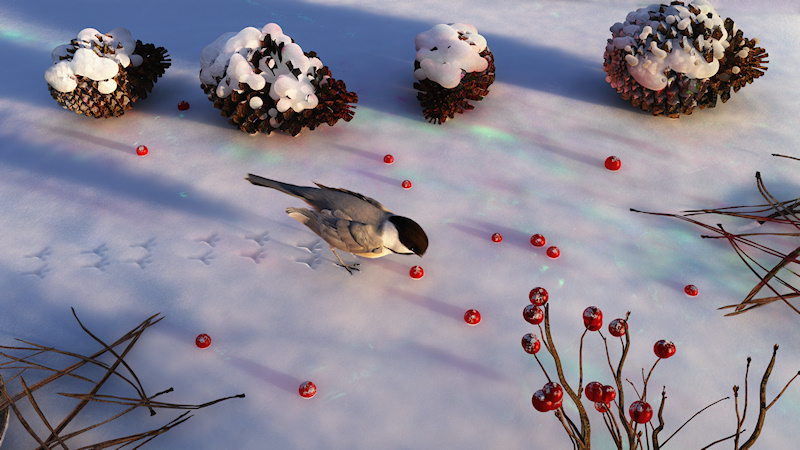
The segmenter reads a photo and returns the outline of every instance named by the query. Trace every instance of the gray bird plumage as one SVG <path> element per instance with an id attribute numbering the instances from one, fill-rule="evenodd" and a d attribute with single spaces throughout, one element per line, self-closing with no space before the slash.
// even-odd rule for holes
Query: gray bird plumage
<path id="1" fill-rule="evenodd" d="M 332 188 L 316 183 L 317 187 L 308 187 L 293 185 L 250 174 L 246 179 L 256 185 L 272 188 L 284 193 L 304 200 L 311 208 L 286 208 L 287 214 L 304 224 L 326 241 L 334 249 L 341 249 L 360 256 L 371 257 L 378 257 L 389 253 L 416 254 L 420 256 L 427 250 L 428 239 L 421 227 L 413 220 L 394 214 L 379 202 L 363 195 L 349 190 Z M 355 267 L 343 264 L 349 271 Z"/>

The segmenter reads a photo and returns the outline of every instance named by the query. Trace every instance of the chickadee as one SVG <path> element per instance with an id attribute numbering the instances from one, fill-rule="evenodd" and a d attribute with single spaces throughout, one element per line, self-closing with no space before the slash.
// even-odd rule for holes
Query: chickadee
<path id="1" fill-rule="evenodd" d="M 318 188 L 298 186 L 280 182 L 249 174 L 246 180 L 256 185 L 272 188 L 305 201 L 313 209 L 288 207 L 285 213 L 308 227 L 328 243 L 342 266 L 352 275 L 352 270 L 358 270 L 358 264 L 346 265 L 336 252 L 337 248 L 363 257 L 374 258 L 383 256 L 391 253 L 423 255 L 428 248 L 428 239 L 422 228 L 413 220 L 394 214 L 377 201 L 358 193 L 343 189 L 330 188 L 317 183 Z"/>

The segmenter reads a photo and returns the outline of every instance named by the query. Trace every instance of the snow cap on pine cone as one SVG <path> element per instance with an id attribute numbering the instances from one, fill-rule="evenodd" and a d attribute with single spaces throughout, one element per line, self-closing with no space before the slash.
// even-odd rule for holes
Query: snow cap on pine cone
<path id="1" fill-rule="evenodd" d="M 44 73 L 52 97 L 67 110 L 97 118 L 120 116 L 141 98 L 146 98 L 157 80 L 171 64 L 166 49 L 133 39 L 129 30 L 119 27 L 104 34 L 93 28 L 85 28 L 68 44 L 56 47 L 52 53 L 53 64 Z"/>
<path id="2" fill-rule="evenodd" d="M 604 57 L 604 69 L 607 75 L 606 79 L 616 91 L 635 106 L 656 115 L 665 115 L 676 118 L 681 114 L 691 114 L 695 107 L 710 108 L 715 106 L 719 97 L 724 103 L 729 99 L 731 89 L 735 92 L 765 73 L 768 54 L 758 46 L 758 40 L 745 38 L 732 19 L 722 19 L 707 0 L 681 1 L 677 0 L 667 4 L 653 4 L 629 13 L 624 22 L 616 23 L 610 29 L 613 38 L 608 39 Z"/>
<path id="3" fill-rule="evenodd" d="M 485 38 L 479 34 L 474 26 L 461 23 L 437 25 L 428 30 L 417 35 L 415 39 L 416 53 L 414 77 L 418 80 L 413 86 L 419 91 L 417 97 L 423 108 L 423 113 L 430 122 L 440 124 L 460 113 L 475 108 L 468 100 L 479 101 L 489 93 L 488 89 L 495 79 L 495 69 L 493 55 L 489 49 Z"/>
<path id="4" fill-rule="evenodd" d="M 313 52 L 304 52 L 276 23 L 269 23 L 261 29 L 247 27 L 238 32 L 226 33 L 204 48 L 201 57 L 200 79 L 203 90 L 231 124 L 244 131 L 251 133 L 260 132 L 269 133 L 278 129 L 296 136 L 303 127 L 313 129 L 324 122 L 331 126 L 341 119 L 348 121 L 354 116 L 352 103 L 357 103 L 357 95 L 346 90 L 345 83 L 331 77 L 330 71 Z"/>

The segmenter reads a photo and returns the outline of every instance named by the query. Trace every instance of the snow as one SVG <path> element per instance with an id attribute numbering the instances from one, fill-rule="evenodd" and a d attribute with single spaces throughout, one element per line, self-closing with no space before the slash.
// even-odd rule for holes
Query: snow
<path id="1" fill-rule="evenodd" d="M 619 49 L 626 48 L 630 54 L 626 56 L 630 74 L 643 86 L 654 91 L 658 91 L 666 87 L 668 82 L 665 72 L 669 69 L 695 79 L 704 79 L 712 77 L 719 69 L 719 62 L 727 45 L 728 34 L 724 27 L 724 21 L 709 3 L 702 0 L 696 0 L 690 3 L 699 9 L 699 14 L 691 13 L 687 7 L 682 5 L 667 5 L 663 13 L 659 10 L 665 5 L 653 4 L 636 10 L 627 14 L 625 23 L 616 23 L 610 28 L 614 35 L 610 44 Z M 657 43 L 655 30 L 662 29 L 691 30 L 693 27 L 703 26 L 709 30 L 720 30 L 721 37 L 704 39 L 702 34 L 696 38 L 697 44 L 678 33 L 674 33 L 674 37 L 667 39 L 657 31 L 660 36 Z M 705 59 L 703 54 L 708 51 L 714 52 L 710 62 Z M 670 51 L 659 48 L 659 45 L 668 46 Z M 747 52 L 743 50 L 743 57 L 747 56 Z M 651 19 L 651 15 L 655 15 L 656 19 Z"/>
<path id="2" fill-rule="evenodd" d="M 225 33 L 202 50 L 200 79 L 203 84 L 214 84 L 219 82 L 216 91 L 218 97 L 225 98 L 235 90 L 239 90 L 239 83 L 246 83 L 252 90 L 260 91 L 270 84 L 269 94 L 272 99 L 277 101 L 277 112 L 284 112 L 291 109 L 295 112 L 299 112 L 316 107 L 318 103 L 314 87 L 311 83 L 317 70 L 323 66 L 318 58 L 307 58 L 301 47 L 292 41 L 276 23 L 269 23 L 261 29 L 247 27 L 236 33 Z M 261 49 L 261 43 L 266 37 L 279 44 L 284 44 L 280 54 L 266 54 L 256 68 L 251 61 L 255 52 Z M 301 72 L 296 75 L 289 69 L 289 65 Z"/>
<path id="3" fill-rule="evenodd" d="M 118 27 L 109 32 L 104 34 L 93 28 L 87 28 L 80 31 L 76 39 L 80 46 L 75 51 L 71 59 L 67 51 L 73 45 L 60 45 L 53 50 L 52 57 L 54 65 L 49 67 L 45 72 L 45 78 L 49 85 L 61 92 L 72 92 L 77 86 L 77 76 L 82 76 L 98 82 L 98 91 L 103 94 L 108 94 L 116 90 L 118 84 L 113 79 L 119 72 L 120 67 L 137 66 L 141 64 L 142 60 L 141 56 L 132 54 L 137 44 L 131 36 L 130 31 L 124 28 Z M 103 52 L 104 45 L 113 50 L 113 52 Z"/>
<path id="4" fill-rule="evenodd" d="M 461 81 L 463 73 L 482 72 L 488 67 L 488 61 L 478 54 L 487 48 L 485 38 L 479 34 L 473 25 L 457 23 L 455 24 L 439 24 L 428 30 L 417 35 L 415 41 L 417 51 L 416 60 L 420 63 L 420 67 L 414 73 L 415 79 L 420 80 L 429 79 L 448 89 L 455 88 Z M 461 34 L 465 40 L 458 39 Z"/>
<path id="5" fill-rule="evenodd" d="M 90 354 L 100 348 L 74 323 L 70 306 L 98 337 L 112 341 L 156 311 L 165 318 L 146 332 L 127 359 L 150 394 L 174 386 L 166 401 L 197 403 L 244 392 L 247 396 L 193 412 L 194 417 L 143 448 L 207 449 L 314 448 L 572 448 L 557 418 L 533 410 L 530 397 L 547 382 L 534 358 L 521 348 L 522 335 L 542 333 L 521 317 L 533 286 L 548 289 L 553 334 L 570 381 L 576 385 L 583 310 L 598 305 L 607 323 L 629 311 L 632 344 L 623 374 L 638 386 L 655 360 L 652 344 L 661 339 L 674 341 L 678 351 L 653 371 L 648 398 L 666 385 L 665 437 L 701 408 L 743 385 L 746 356 L 752 356 L 750 391 L 753 395 L 776 342 L 780 348 L 768 391 L 770 401 L 798 370 L 797 315 L 778 303 L 729 319 L 717 308 L 740 302 L 757 281 L 724 241 L 699 238 L 703 230 L 678 220 L 631 213 L 629 208 L 663 212 L 763 203 L 754 181 L 757 170 L 777 199 L 798 197 L 797 164 L 770 154 L 799 156 L 798 103 L 800 47 L 795 2 L 714 2 L 721 17 L 732 17 L 748 37 L 758 36 L 770 55 L 769 71 L 723 104 L 675 120 L 636 111 L 605 82 L 602 57 L 611 25 L 644 4 L 634 0 L 391 2 L 360 0 L 230 1 L 222 11 L 218 2 L 176 0 L 151 9 L 134 2 L 88 4 L 53 2 L 45 9 L 23 0 L 0 2 L 3 58 L 14 62 L 0 73 L 0 293 L 0 344 L 14 345 L 17 338 Z M 307 50 L 314 50 L 359 99 L 354 120 L 298 135 L 249 135 L 231 127 L 207 99 L 198 82 L 202 49 L 227 31 L 273 21 Z M 150 94 L 122 117 L 100 120 L 68 113 L 53 100 L 41 78 L 53 50 L 88 25 L 104 30 L 124 25 L 138 39 L 168 48 L 173 63 Z M 431 240 L 425 257 L 392 255 L 370 260 L 341 253 L 346 263 L 359 262 L 361 271 L 349 276 L 321 239 L 283 212 L 303 202 L 244 181 L 249 172 L 308 186 L 314 181 L 363 193 L 421 224 Z M 413 85 L 416 34 L 444 22 L 473 23 L 496 56 L 497 79 L 477 108 L 437 126 L 425 121 Z M 731 398 L 698 415 L 669 442 L 670 448 L 698 448 L 734 432 L 736 419 Z M 788 448 L 799 439 L 800 385 L 793 384 L 768 413 L 757 448 Z M 162 426 L 178 414 L 162 411 L 126 416 L 74 442 L 74 447 Z M 611 382 L 601 338 L 592 332 L 584 340 L 584 381 Z M 53 423 L 73 404 L 55 393 L 87 391 L 79 381 L 67 381 L 37 396 Z M 37 446 L 13 417 L 2 450 Z M 599 416 L 588 403 L 595 449 L 613 447 Z M 304 401 L 297 389 L 307 379 L 317 384 L 317 396 Z M 475 328 L 464 323 L 464 311 L 475 308 L 483 318 Z M 620 156 L 622 168 L 612 173 L 602 164 L 609 155 Z M 210 348 L 197 349 L 194 340 L 202 332 L 212 337 Z M 547 246 L 534 248 L 529 241 L 534 232 L 546 236 Z M 544 254 L 550 244 L 561 248 L 561 257 L 553 261 Z M 543 349 L 537 354 L 552 377 L 555 368 Z M 132 395 L 127 386 L 115 385 L 106 395 Z M 422 280 L 408 276 L 414 264 L 425 270 Z M 700 289 L 696 298 L 682 292 L 688 283 Z M 85 421 L 101 417 L 102 408 L 91 408 Z M 752 430 L 756 416 L 750 408 L 745 428 Z M 141 143 L 150 149 L 144 158 L 134 152 Z M 752 223 L 730 220 L 732 230 Z M 40 424 L 30 407 L 27 419 Z M 179 112 L 183 99 L 193 107 Z"/>

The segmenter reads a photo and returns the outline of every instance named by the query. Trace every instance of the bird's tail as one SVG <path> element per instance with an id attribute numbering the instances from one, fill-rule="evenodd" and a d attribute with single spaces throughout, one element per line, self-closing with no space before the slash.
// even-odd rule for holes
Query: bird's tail
<path id="1" fill-rule="evenodd" d="M 249 174 L 245 179 L 255 185 L 271 188 L 275 189 L 289 195 L 301 198 L 305 198 L 304 191 L 310 188 L 302 187 L 269 179 L 253 174 Z"/>

